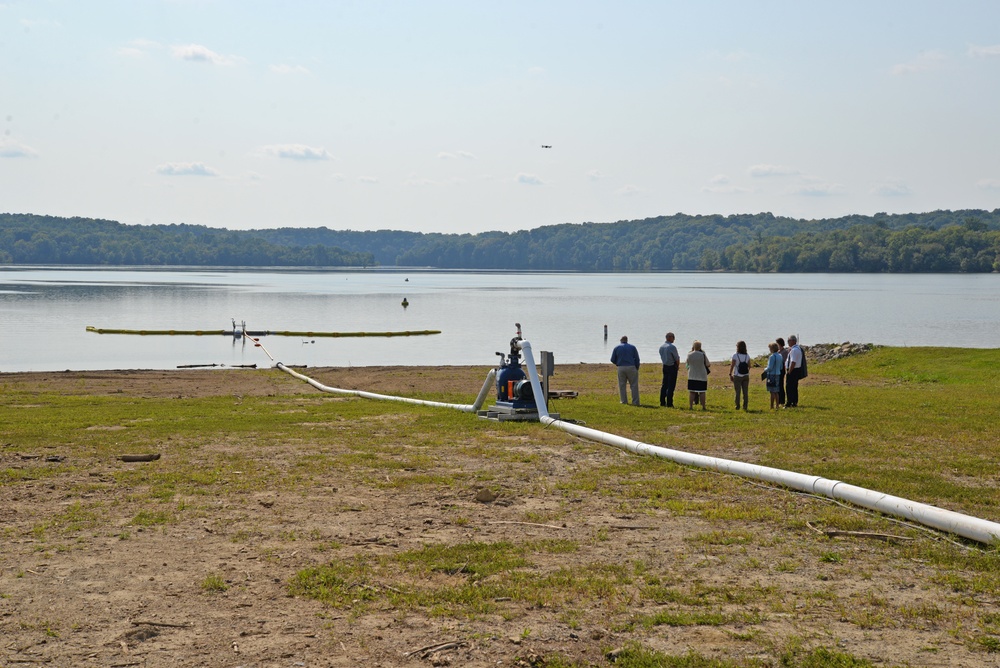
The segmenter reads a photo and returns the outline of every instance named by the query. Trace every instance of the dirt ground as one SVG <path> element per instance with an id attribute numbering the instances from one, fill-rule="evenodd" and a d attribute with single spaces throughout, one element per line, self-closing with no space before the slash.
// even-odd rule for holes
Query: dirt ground
<path id="1" fill-rule="evenodd" d="M 495 471 L 500 498 L 490 503 L 477 502 L 475 489 L 376 488 L 329 475 L 307 489 L 273 490 L 219 500 L 212 516 L 147 528 L 128 525 L 133 514 L 111 510 L 105 530 L 83 530 L 63 549 L 41 549 L 31 529 L 80 499 L 77 491 L 90 482 L 109 483 L 90 493 L 128 505 L 129 490 L 109 484 L 118 469 L 147 465 L 100 459 L 74 473 L 0 485 L 0 666 L 360 666 L 541 666 L 552 655 L 585 665 L 613 665 L 605 653 L 636 641 L 653 650 L 681 656 L 689 652 L 746 664 L 775 665 L 796 645 L 825 647 L 880 665 L 988 666 L 1000 664 L 999 654 L 980 651 L 955 631 L 954 613 L 970 619 L 949 589 L 935 585 L 931 565 L 895 556 L 891 566 L 884 565 L 884 551 L 897 549 L 877 540 L 831 539 L 802 530 L 793 540 L 755 541 L 742 545 L 711 545 L 695 539 L 716 528 L 706 519 L 664 511 L 640 516 L 623 514 L 613 495 L 595 494 L 579 498 L 570 519 L 554 524 L 525 521 L 559 505 L 557 486 L 576 467 L 614 462 L 632 456 L 606 446 L 586 445 L 567 435 L 532 445 L 542 457 L 533 482 Z M 515 615 L 460 620 L 414 612 L 378 611 L 358 616 L 288 592 L 297 570 L 357 554 L 389 554 L 431 543 L 452 544 L 470 540 L 474 530 L 477 542 L 556 537 L 578 542 L 582 553 L 550 556 L 550 567 L 560 559 L 625 563 L 641 558 L 649 567 L 695 579 L 705 588 L 736 583 L 780 588 L 790 601 L 786 612 L 762 611 L 758 623 L 741 625 L 664 625 L 623 629 L 594 609 L 585 611 L 583 624 L 569 624 L 559 611 L 529 605 Z M 107 394 L 176 397 L 318 394 L 311 386 L 279 372 L 183 370 L 0 374 L 0 382 L 68 395 Z M 438 370 L 406 371 L 388 368 L 305 370 L 327 385 L 406 394 L 418 385 L 460 376 L 462 388 L 474 396 L 483 376 Z M 910 622 L 858 623 L 834 599 L 874 609 L 876 599 L 893 611 L 936 609 L 940 614 L 916 614 Z M 807 510 L 823 503 L 781 491 L 745 487 L 758 504 L 790 503 Z M 25 453 L 0 435 L 0 471 L 23 466 Z M 851 566 L 823 562 L 815 556 L 832 549 L 852 556 Z M 229 585 L 225 591 L 207 592 L 202 584 L 208 573 L 219 573 Z M 780 528 L 748 522 L 744 527 L 749 533 L 768 533 Z M 981 595 L 975 603 L 996 609 L 997 601 Z M 321 546 L 334 541 L 343 546 L 333 554 Z M 233 540 L 241 531 L 253 534 L 253 540 Z M 760 565 L 753 572 L 740 565 L 750 560 Z M 610 540 L 594 541 L 595 531 L 602 531 Z M 467 522 L 454 522 L 456 506 Z M 290 540 L 292 533 L 312 540 Z"/>

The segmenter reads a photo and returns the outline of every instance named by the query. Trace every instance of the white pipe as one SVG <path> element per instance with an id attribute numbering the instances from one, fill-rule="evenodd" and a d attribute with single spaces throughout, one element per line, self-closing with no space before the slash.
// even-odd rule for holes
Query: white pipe
<path id="1" fill-rule="evenodd" d="M 363 391 L 334 388 L 324 385 L 311 378 L 293 370 L 278 361 L 274 366 L 322 391 L 331 393 L 351 395 L 370 399 L 398 401 L 405 403 L 454 409 L 466 412 L 477 412 L 485 401 L 496 375 L 496 369 L 491 369 L 488 373 L 486 379 L 474 403 L 470 405 L 454 404 L 372 393 Z"/>
<path id="2" fill-rule="evenodd" d="M 521 341 L 520 346 L 524 354 L 541 422 L 578 436 L 640 454 L 656 456 L 681 464 L 733 474 L 843 501 L 879 512 L 904 518 L 933 528 L 987 544 L 1000 542 L 1000 524 L 975 517 L 825 478 L 731 460 L 683 452 L 641 442 L 549 417 L 536 372 L 529 342 Z"/>
<path id="3" fill-rule="evenodd" d="M 543 393 L 533 358 L 531 346 L 529 342 L 525 340 L 519 340 L 518 345 L 524 354 L 527 371 L 535 400 L 540 419 L 549 417 L 546 403 L 546 398 Z"/>

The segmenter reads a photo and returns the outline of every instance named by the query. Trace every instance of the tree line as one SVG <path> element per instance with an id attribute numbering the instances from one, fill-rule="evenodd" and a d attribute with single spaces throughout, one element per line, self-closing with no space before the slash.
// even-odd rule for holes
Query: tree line
<path id="1" fill-rule="evenodd" d="M 0 263 L 19 264 L 238 266 L 370 266 L 376 263 L 371 253 L 353 252 L 318 244 L 289 246 L 276 244 L 251 234 L 186 224 L 172 225 L 129 226 L 113 221 L 84 218 L 64 218 L 26 214 L 0 214 Z"/>
<path id="2" fill-rule="evenodd" d="M 710 250 L 704 251 L 698 269 L 759 272 L 910 273 L 976 273 L 1000 271 L 1000 231 L 985 229 L 980 221 L 971 219 L 960 225 L 951 225 L 937 230 L 920 227 L 909 227 L 894 231 L 871 224 L 822 233 L 802 233 L 787 237 L 774 237 L 728 246 L 720 253 Z"/>
<path id="3" fill-rule="evenodd" d="M 691 216 L 685 214 L 611 223 L 562 224 L 509 233 L 450 234 L 406 232 L 284 228 L 252 231 L 264 238 L 281 244 L 331 244 L 350 250 L 371 252 L 379 264 L 461 269 L 603 271 L 664 271 L 705 270 L 755 272 L 1000 272 L 1000 209 L 992 211 L 972 210 L 903 214 L 856 215 L 833 219 L 801 220 L 764 214 Z"/>
<path id="4" fill-rule="evenodd" d="M 0 213 L 0 263 L 17 264 L 253 266 L 418 266 L 453 269 L 570 271 L 899 272 L 1000 272 L 1000 209 L 996 210 L 935 211 L 930 213 L 857 215 L 831 219 L 803 220 L 759 214 L 693 216 L 684 214 L 610 223 L 560 224 L 507 233 L 495 231 L 472 234 L 425 233 L 393 230 L 363 231 L 289 227 L 243 231 L 231 231 L 186 224 L 131 226 L 105 220 Z"/>

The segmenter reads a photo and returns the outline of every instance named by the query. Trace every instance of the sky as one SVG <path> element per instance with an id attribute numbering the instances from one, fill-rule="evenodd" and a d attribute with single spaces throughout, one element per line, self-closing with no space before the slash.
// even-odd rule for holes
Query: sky
<path id="1" fill-rule="evenodd" d="M 798 218 L 1000 207 L 1000 2 L 985 0 L 704 1 L 476 0 L 261 1 L 253 0 L 0 0 L 0 212 L 105 218 L 128 224 L 186 223 L 233 229 L 286 227 L 467 233 L 529 229 L 550 224 L 617 221 L 676 214 L 770 213 Z"/>

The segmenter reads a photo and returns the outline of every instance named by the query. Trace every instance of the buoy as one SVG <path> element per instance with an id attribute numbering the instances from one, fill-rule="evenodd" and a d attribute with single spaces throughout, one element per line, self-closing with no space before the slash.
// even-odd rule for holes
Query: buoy
<path id="1" fill-rule="evenodd" d="M 408 301 L 405 297 L 400 304 L 405 308 L 409 305 Z"/>

